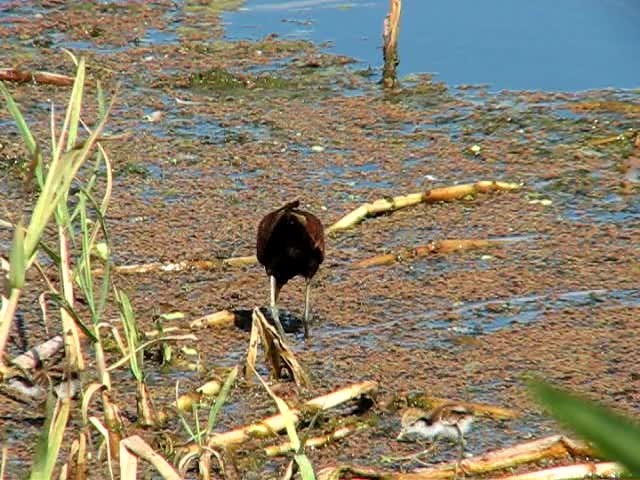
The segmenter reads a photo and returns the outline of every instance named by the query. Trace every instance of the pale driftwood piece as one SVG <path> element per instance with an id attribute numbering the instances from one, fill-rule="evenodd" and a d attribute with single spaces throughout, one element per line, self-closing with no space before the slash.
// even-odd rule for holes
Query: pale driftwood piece
<path id="1" fill-rule="evenodd" d="M 74 82 L 74 78 L 69 76 L 42 71 L 26 71 L 13 68 L 0 69 L 0 81 L 9 81 L 21 83 L 26 83 L 30 82 L 44 84 L 49 84 L 59 86 L 71 86 Z"/>
<path id="2" fill-rule="evenodd" d="M 197 329 L 205 327 L 220 327 L 233 325 L 236 317 L 236 315 L 233 311 L 223 310 L 203 316 L 191 321 L 189 325 L 191 329 Z"/>
<path id="3" fill-rule="evenodd" d="M 304 443 L 305 448 L 309 447 L 314 448 L 320 447 L 337 440 L 342 439 L 364 427 L 353 425 L 351 426 L 347 426 L 340 428 L 329 434 L 310 438 L 307 439 Z M 270 446 L 265 448 L 265 452 L 267 456 L 275 456 L 285 454 L 296 449 L 291 442 L 285 442 L 281 444 Z"/>
<path id="4" fill-rule="evenodd" d="M 397 67 L 399 63 L 397 44 L 399 32 L 399 25 L 401 10 L 401 0 L 391 0 L 389 14 L 385 17 L 383 27 L 383 60 L 384 64 L 383 71 L 383 85 L 387 88 L 394 88 L 398 86 L 397 73 Z"/>
<path id="5" fill-rule="evenodd" d="M 122 274 L 138 274 L 158 272 L 178 272 L 190 270 L 213 270 L 228 266 L 235 267 L 256 264 L 258 259 L 254 256 L 245 256 L 243 257 L 234 257 L 218 260 L 188 260 L 172 263 L 153 262 L 142 264 L 112 266 L 110 271 Z M 92 270 L 92 274 L 97 275 L 102 275 L 104 271 L 103 267 Z"/>
<path id="6" fill-rule="evenodd" d="M 421 203 L 431 203 L 458 200 L 471 195 L 496 191 L 510 191 L 522 188 L 519 184 L 495 181 L 479 181 L 475 183 L 437 188 L 425 192 L 415 193 L 404 196 L 398 196 L 388 199 L 379 199 L 371 203 L 365 203 L 348 214 L 326 229 L 327 234 L 340 230 L 346 229 L 358 223 L 368 216 L 376 215 L 381 213 L 394 211 L 403 208 Z"/>
<path id="7" fill-rule="evenodd" d="M 161 455 L 154 451 L 142 438 L 137 435 L 133 435 L 124 439 L 120 442 L 120 449 L 125 448 L 136 456 L 146 461 L 155 467 L 157 471 L 161 474 L 164 479 L 169 480 L 181 480 L 182 478 L 175 470 L 168 461 L 164 459 Z"/>
<path id="8" fill-rule="evenodd" d="M 458 252 L 473 249 L 486 248 L 505 243 L 505 241 L 497 239 L 443 239 L 445 240 L 435 241 L 428 244 L 414 247 L 406 247 L 398 249 L 391 253 L 379 255 L 361 260 L 352 265 L 356 268 L 365 268 L 375 266 L 392 264 L 398 261 L 405 261 L 431 254 Z"/>
<path id="9" fill-rule="evenodd" d="M 252 438 L 259 438 L 274 435 L 285 428 L 285 418 L 281 413 L 273 416 L 256 423 L 230 431 L 214 435 L 208 440 L 207 445 L 210 448 L 216 448 L 225 447 L 246 442 Z M 359 397 L 366 394 L 370 394 L 376 391 L 378 387 L 377 382 L 369 381 L 356 384 L 310 400 L 304 403 L 301 409 L 291 409 L 296 424 L 302 415 L 302 410 L 328 410 L 348 401 Z"/>
<path id="10" fill-rule="evenodd" d="M 614 462 L 607 462 L 593 463 L 585 463 L 551 468 L 537 471 L 503 477 L 499 480 L 565 480 L 581 478 L 605 477 L 606 478 L 617 478 L 625 471 L 623 466 Z"/>
<path id="11" fill-rule="evenodd" d="M 28 351 L 14 358 L 11 363 L 19 368 L 27 370 L 37 368 L 41 366 L 43 360 L 50 358 L 60 351 L 64 346 L 64 342 L 62 336 L 56 336 L 43 343 L 32 348 Z"/>

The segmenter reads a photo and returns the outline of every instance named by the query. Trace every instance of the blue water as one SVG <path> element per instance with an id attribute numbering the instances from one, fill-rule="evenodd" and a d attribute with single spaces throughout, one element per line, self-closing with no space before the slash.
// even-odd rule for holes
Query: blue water
<path id="1" fill-rule="evenodd" d="M 620 88 L 640 88 L 640 65 L 638 49 L 640 45 L 640 0 L 404 0 L 401 22 L 399 75 L 403 76 L 411 73 L 426 72 L 438 74 L 436 78 L 451 85 L 468 84 L 488 84 L 491 89 L 566 91 L 576 91 L 609 87 Z M 318 43 L 331 42 L 328 51 L 354 57 L 365 65 L 381 66 L 381 37 L 382 21 L 388 9 L 389 0 L 356 1 L 314 0 L 248 0 L 240 11 L 224 14 L 225 28 L 229 38 L 261 38 L 270 33 L 277 33 L 285 38 L 308 39 Z"/>

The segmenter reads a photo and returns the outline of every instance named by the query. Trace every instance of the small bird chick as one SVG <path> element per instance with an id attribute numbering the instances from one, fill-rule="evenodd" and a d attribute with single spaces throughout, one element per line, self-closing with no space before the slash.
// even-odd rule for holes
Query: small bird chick
<path id="1" fill-rule="evenodd" d="M 446 403 L 429 412 L 415 408 L 408 408 L 401 417 L 401 431 L 397 438 L 398 441 L 404 441 L 413 442 L 421 440 L 435 441 L 440 438 L 449 438 L 460 445 L 460 459 L 463 455 L 465 443 L 464 435 L 469 432 L 473 419 L 473 413 L 468 407 L 455 403 Z"/>

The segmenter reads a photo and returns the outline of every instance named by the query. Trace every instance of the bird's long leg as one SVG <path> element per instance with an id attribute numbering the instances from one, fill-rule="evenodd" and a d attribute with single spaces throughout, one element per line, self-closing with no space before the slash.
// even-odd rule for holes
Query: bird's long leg
<path id="1" fill-rule="evenodd" d="M 270 276 L 270 306 L 273 319 L 278 332 L 280 336 L 284 339 L 285 333 L 279 318 L 279 314 L 277 305 L 280 289 L 274 276 Z"/>
<path id="2" fill-rule="evenodd" d="M 310 297 L 311 283 L 311 279 L 306 278 L 305 281 L 306 282 L 305 289 L 305 302 L 303 323 L 304 333 L 304 337 L 306 340 L 309 336 L 309 331 L 308 327 L 310 312 Z"/>
<path id="3" fill-rule="evenodd" d="M 458 478 L 458 470 L 464 457 L 464 449 L 465 441 L 463 436 L 463 432 L 457 423 L 455 426 L 457 432 L 458 440 L 460 448 L 458 461 L 455 467 L 454 478 Z M 463 472 L 462 471 L 464 477 L 464 470 Z"/>

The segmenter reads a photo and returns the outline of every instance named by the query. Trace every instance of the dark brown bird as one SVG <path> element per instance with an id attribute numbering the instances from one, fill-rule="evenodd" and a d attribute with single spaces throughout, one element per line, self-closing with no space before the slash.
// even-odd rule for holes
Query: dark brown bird
<path id="1" fill-rule="evenodd" d="M 292 278 L 298 275 L 304 276 L 306 283 L 304 317 L 303 323 L 305 340 L 309 336 L 308 325 L 310 309 L 310 290 L 311 280 L 316 273 L 324 258 L 324 231 L 323 226 L 319 219 L 309 212 L 298 209 L 300 203 L 297 199 L 266 215 L 259 224 L 257 234 L 257 259 L 265 268 L 267 274 L 270 278 L 270 303 L 273 319 L 280 334 L 284 337 L 284 332 L 278 314 L 277 302 L 281 288 Z"/>

